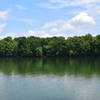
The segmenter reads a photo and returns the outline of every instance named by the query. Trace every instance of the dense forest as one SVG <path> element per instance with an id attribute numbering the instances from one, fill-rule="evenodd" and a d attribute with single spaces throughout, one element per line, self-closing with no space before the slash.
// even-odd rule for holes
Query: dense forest
<path id="1" fill-rule="evenodd" d="M 90 34 L 88 34 L 84 36 L 78 36 L 70 37 L 66 39 L 63 37 L 55 37 L 41 38 L 32 36 L 28 37 L 20 37 L 12 39 L 11 37 L 7 37 L 1 40 L 0 41 L 0 57 L 65 57 L 88 56 L 100 56 L 100 35 L 95 36 L 95 37 Z"/>

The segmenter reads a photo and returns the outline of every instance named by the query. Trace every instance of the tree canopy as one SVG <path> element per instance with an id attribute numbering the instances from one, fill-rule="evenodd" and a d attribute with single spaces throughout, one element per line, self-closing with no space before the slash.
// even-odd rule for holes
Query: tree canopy
<path id="1" fill-rule="evenodd" d="M 63 37 L 55 37 L 41 38 L 32 36 L 28 37 L 20 37 L 12 39 L 12 37 L 7 37 L 1 40 L 0 41 L 0 57 L 31 57 L 65 57 L 82 56 L 100 56 L 100 35 L 95 36 L 95 37 L 90 34 L 88 34 L 84 36 L 79 36 L 69 37 L 66 39 Z"/>

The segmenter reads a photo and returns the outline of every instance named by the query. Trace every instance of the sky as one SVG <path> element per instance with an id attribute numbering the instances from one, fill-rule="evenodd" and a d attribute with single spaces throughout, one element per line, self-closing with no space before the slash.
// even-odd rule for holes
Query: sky
<path id="1" fill-rule="evenodd" d="M 0 0 L 0 38 L 3 38 L 9 36 L 15 37 L 26 36 L 36 36 L 43 37 L 62 36 L 67 37 L 84 35 L 89 33 L 93 35 L 94 36 L 99 34 L 100 32 L 100 0 Z"/>

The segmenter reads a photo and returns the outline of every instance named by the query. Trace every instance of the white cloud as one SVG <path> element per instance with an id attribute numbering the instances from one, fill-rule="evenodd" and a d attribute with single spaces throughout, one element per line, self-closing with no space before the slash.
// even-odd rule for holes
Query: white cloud
<path id="1" fill-rule="evenodd" d="M 53 26 L 56 26 L 57 25 L 57 21 L 56 23 L 54 22 L 49 22 L 51 23 L 46 23 L 43 27 L 43 29 L 47 29 Z"/>
<path id="2" fill-rule="evenodd" d="M 85 12 L 82 12 L 80 13 L 71 19 L 70 22 L 73 23 L 78 24 L 76 23 L 81 24 L 95 24 L 95 22 L 94 18 L 90 16 Z"/>
<path id="3" fill-rule="evenodd" d="M 26 10 L 27 8 L 21 5 L 16 5 L 16 8 L 20 10 Z"/>
<path id="4" fill-rule="evenodd" d="M 52 3 L 59 3 L 68 4 L 69 3 L 71 5 L 77 5 L 81 4 L 79 5 L 84 4 L 88 4 L 96 2 L 99 2 L 99 0 L 79 0 L 81 1 L 77 0 L 70 0 L 72 1 L 68 0 L 48 0 Z"/>
<path id="5" fill-rule="evenodd" d="M 6 24 L 0 24 L 0 32 L 2 32 L 6 26 Z"/>
<path id="6" fill-rule="evenodd" d="M 100 5 L 96 4 L 98 5 L 93 4 L 91 5 L 86 6 L 86 12 L 87 12 L 93 16 L 95 16 L 95 18 L 99 17 L 100 20 Z"/>
<path id="7" fill-rule="evenodd" d="M 40 31 L 34 30 L 30 30 L 24 34 L 26 35 L 24 36 L 30 36 L 43 37 L 50 37 L 50 35 L 46 32 L 42 30 Z"/>
<path id="8" fill-rule="evenodd" d="M 90 32 L 90 33 L 93 32 L 94 32 L 94 28 L 93 28 L 96 23 L 94 19 L 94 18 L 89 15 L 87 14 L 89 13 L 84 12 L 80 12 L 80 13 L 68 20 L 59 20 L 47 23 L 42 27 L 43 29 L 44 30 L 49 33 L 53 36 L 53 35 L 56 36 L 65 36 L 65 37 L 77 35 L 81 35 L 86 34 Z"/>
<path id="9" fill-rule="evenodd" d="M 11 10 L 6 9 L 8 10 L 0 11 L 0 20 L 7 20 L 9 16 L 8 15 L 10 11 Z"/>
<path id="10" fill-rule="evenodd" d="M 2 23 L 6 21 L 7 20 L 9 16 L 8 15 L 10 11 L 9 9 L 1 11 L 0 12 L 0 23 L 2 22 Z M 3 31 L 6 26 L 6 24 L 0 24 L 0 31 L 1 33 Z"/>
<path id="11" fill-rule="evenodd" d="M 14 33 L 6 33 L 2 35 L 1 34 L 0 39 L 1 39 L 5 38 L 9 36 L 13 38 L 18 36 Z"/>
<path id="12" fill-rule="evenodd" d="M 88 12 L 83 11 L 79 13 L 71 18 L 67 20 L 64 20 L 62 19 L 50 22 L 47 23 L 43 25 L 40 29 L 36 30 L 30 30 L 26 32 L 22 32 L 24 33 L 22 34 L 19 35 L 20 34 L 11 33 L 7 33 L 4 35 L 5 37 L 8 36 L 17 37 L 18 35 L 20 36 L 30 36 L 45 37 L 59 36 L 70 37 L 68 36 L 83 35 L 89 33 L 94 32 L 94 28 L 92 27 L 95 27 L 96 23 L 96 22 L 93 16 L 90 15 L 92 14 L 88 14 Z M 20 20 L 22 21 L 26 23 L 27 23 L 31 24 L 31 20 L 30 20 L 22 19 L 24 20 Z M 5 26 L 2 26 L 2 24 L 0 29 L 1 31 L 3 30 Z"/>
<path id="13" fill-rule="evenodd" d="M 86 12 L 80 12 L 80 13 L 73 17 L 68 20 L 60 20 L 62 19 L 50 22 L 47 23 L 43 25 L 40 29 L 36 30 L 30 30 L 26 32 L 23 34 L 21 35 L 26 36 L 28 37 L 29 36 L 46 37 L 58 36 L 62 36 L 66 37 L 78 35 L 78 36 L 80 35 L 84 35 L 88 33 L 94 32 L 94 28 L 92 27 L 94 27 L 96 23 L 93 17 L 87 14 L 89 13 Z"/>
<path id="14" fill-rule="evenodd" d="M 16 33 L 12 32 L 6 33 L 0 36 L 0 39 L 2 39 L 6 37 L 11 36 L 12 38 L 19 37 L 23 37 L 23 36 L 27 37 L 31 36 L 42 37 L 50 37 L 50 36 L 46 31 L 40 30 L 42 31 L 38 30 L 29 30 L 29 31 L 21 33 Z"/>
<path id="15" fill-rule="evenodd" d="M 61 20 L 56 20 L 58 21 L 55 21 L 47 23 L 45 25 L 44 24 L 42 28 L 45 29 L 52 28 L 50 27 L 58 26 L 58 25 L 63 23 L 65 21 Z"/>
<path id="16" fill-rule="evenodd" d="M 66 37 L 78 35 L 79 37 L 79 35 L 83 35 L 89 33 L 94 32 L 94 28 L 96 23 L 93 17 L 91 16 L 86 12 L 81 12 L 79 13 L 75 16 L 71 18 L 68 20 L 60 20 L 62 19 L 50 22 L 47 23 L 43 25 L 40 29 L 36 30 L 30 30 L 26 32 L 25 32 L 19 36 L 28 36 L 26 37 L 30 36 L 45 37 L 59 36 L 63 36 Z M 15 36 L 17 35 L 12 35 Z"/>
<path id="17" fill-rule="evenodd" d="M 100 3 L 100 0 L 49 0 L 49 3 L 47 3 L 47 7 L 45 3 L 45 7 L 52 8 L 61 8 L 69 6 L 76 6 L 85 5 L 85 6 L 89 4 L 98 3 Z"/>

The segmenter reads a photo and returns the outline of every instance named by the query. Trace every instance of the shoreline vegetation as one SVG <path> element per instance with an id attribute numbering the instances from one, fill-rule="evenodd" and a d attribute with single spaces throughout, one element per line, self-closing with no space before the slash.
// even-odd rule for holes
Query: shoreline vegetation
<path id="1" fill-rule="evenodd" d="M 86 34 L 88 35 L 80 36 L 69 37 L 66 39 L 63 37 L 55 37 L 41 38 L 32 36 L 28 37 L 20 37 L 12 39 L 12 37 L 7 37 L 1 40 L 0 41 L 0 57 L 83 57 L 96 56 L 100 56 L 100 35 L 94 36 L 90 35 L 92 34 Z"/>

